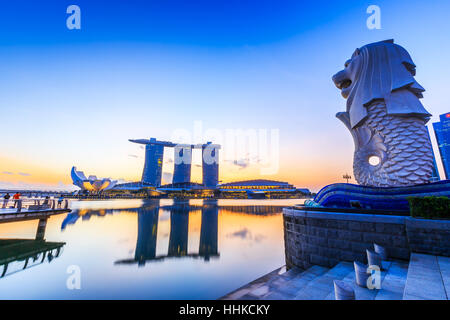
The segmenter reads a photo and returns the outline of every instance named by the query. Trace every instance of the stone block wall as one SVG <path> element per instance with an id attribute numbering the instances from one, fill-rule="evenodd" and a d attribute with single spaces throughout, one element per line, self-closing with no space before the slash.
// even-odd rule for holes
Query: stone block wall
<path id="1" fill-rule="evenodd" d="M 366 249 L 373 249 L 373 242 L 386 247 L 391 258 L 408 260 L 411 251 L 434 254 L 449 255 L 449 243 L 450 221 L 435 221 L 424 225 L 424 221 L 417 222 L 414 220 L 424 220 L 408 217 L 383 215 L 312 211 L 289 208 L 283 210 L 286 265 L 289 268 L 294 266 L 305 269 L 313 265 L 332 267 L 340 261 L 359 261 L 367 264 Z"/>
<path id="2" fill-rule="evenodd" d="M 407 236 L 411 252 L 413 252 L 429 254 L 445 256 L 450 256 L 450 221 L 446 220 L 445 221 L 439 220 L 419 219 L 409 218 L 405 220 Z"/>

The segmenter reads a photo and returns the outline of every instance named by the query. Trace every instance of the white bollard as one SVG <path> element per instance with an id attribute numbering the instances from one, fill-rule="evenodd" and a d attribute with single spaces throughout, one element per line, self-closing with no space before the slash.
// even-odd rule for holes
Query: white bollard
<path id="1" fill-rule="evenodd" d="M 374 244 L 374 251 L 381 256 L 382 260 L 386 261 L 388 258 L 388 254 L 386 248 L 383 247 L 375 243 Z"/>
<path id="2" fill-rule="evenodd" d="M 369 276 L 369 275 L 367 272 L 367 266 L 363 264 L 356 261 L 354 262 L 355 276 L 356 284 L 361 287 L 366 288 L 367 286 L 367 280 Z"/>
<path id="3" fill-rule="evenodd" d="M 366 251 L 368 263 L 369 266 L 378 266 L 382 271 L 382 256 L 377 253 L 373 251 L 367 249 Z"/>
<path id="4" fill-rule="evenodd" d="M 340 280 L 334 280 L 335 299 L 338 300 L 355 300 L 355 294 L 354 290 L 351 285 Z"/>

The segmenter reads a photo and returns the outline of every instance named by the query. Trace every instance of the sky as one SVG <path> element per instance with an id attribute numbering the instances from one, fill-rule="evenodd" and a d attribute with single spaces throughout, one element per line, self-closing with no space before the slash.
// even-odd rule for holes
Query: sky
<path id="1" fill-rule="evenodd" d="M 450 68 L 449 18 L 450 3 L 446 1 L 284 1 L 160 0 L 138 1 L 2 1 L 0 5 L 0 108 L 2 123 L 0 127 L 0 188 L 16 187 L 62 189 L 71 187 L 70 170 L 73 165 L 87 174 L 134 182 L 140 180 L 145 153 L 140 145 L 129 143 L 128 138 L 154 138 L 171 141 L 181 132 L 190 135 L 193 143 L 206 142 L 211 131 L 216 141 L 227 132 L 252 129 L 256 132 L 277 132 L 279 144 L 273 137 L 275 169 L 264 172 L 261 159 L 250 154 L 230 154 L 221 158 L 219 179 L 223 182 L 251 179 L 273 179 L 316 190 L 329 183 L 343 182 L 343 173 L 352 174 L 353 142 L 349 132 L 334 114 L 345 109 L 345 101 L 330 79 L 339 70 L 356 48 L 375 41 L 393 39 L 409 51 L 417 67 L 416 79 L 426 90 L 422 103 L 433 116 L 429 124 L 438 120 L 438 116 L 449 111 L 447 78 Z M 81 11 L 81 29 L 68 30 L 66 7 L 77 4 Z M 365 9 L 373 3 L 381 8 L 381 29 L 368 29 L 366 23 L 369 16 Z M 172 169 L 170 149 L 166 149 L 163 177 L 169 182 Z M 200 155 L 194 152 L 193 181 L 201 181 Z M 442 176 L 443 172 L 433 133 L 432 140 Z M 226 154 L 227 144 L 223 143 L 222 155 Z"/>

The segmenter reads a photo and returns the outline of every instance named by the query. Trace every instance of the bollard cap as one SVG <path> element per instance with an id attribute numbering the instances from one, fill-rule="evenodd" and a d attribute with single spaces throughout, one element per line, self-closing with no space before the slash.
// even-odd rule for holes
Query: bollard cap
<path id="1" fill-rule="evenodd" d="M 381 256 L 383 260 L 387 260 L 388 254 L 387 255 L 387 250 L 386 248 L 375 243 L 374 244 L 374 248 L 375 252 Z"/>
<path id="2" fill-rule="evenodd" d="M 365 264 L 361 263 L 357 261 L 354 261 L 354 267 L 356 272 L 362 272 L 366 273 L 367 267 L 369 267 Z"/>

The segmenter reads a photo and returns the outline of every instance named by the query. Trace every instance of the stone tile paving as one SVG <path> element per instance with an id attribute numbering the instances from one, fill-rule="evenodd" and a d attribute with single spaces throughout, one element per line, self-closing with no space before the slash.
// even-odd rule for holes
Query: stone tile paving
<path id="1" fill-rule="evenodd" d="M 264 300 L 290 300 L 294 299 L 298 292 L 308 285 L 310 281 L 320 276 L 329 270 L 328 268 L 317 266 L 315 266 L 303 272 L 298 272 L 295 276 L 284 282 L 280 282 L 274 279 L 268 283 L 269 289 L 270 289 L 269 293 L 258 298 Z"/>
<path id="2" fill-rule="evenodd" d="M 408 266 L 408 262 L 393 261 L 386 273 L 385 277 L 382 279 L 381 286 L 381 290 L 374 290 L 378 292 L 377 293 L 374 300 L 402 300 L 406 281 Z"/>
<path id="3" fill-rule="evenodd" d="M 353 270 L 353 264 L 348 262 L 341 262 L 327 272 L 320 276 L 310 281 L 307 286 L 302 289 L 295 297 L 296 300 L 322 300 L 326 299 L 329 294 L 334 291 L 334 280 L 340 280 L 344 278 L 350 274 Z"/>
<path id="4" fill-rule="evenodd" d="M 450 299 L 450 257 L 448 257 L 438 256 L 438 262 L 440 269 L 443 282 L 446 293 L 447 299 Z"/>
<path id="5" fill-rule="evenodd" d="M 441 259 L 443 262 L 440 267 L 437 256 L 424 254 L 412 253 L 411 255 L 406 284 L 404 292 L 403 299 L 408 300 L 416 300 L 420 299 L 425 300 L 446 300 L 448 299 L 445 288 L 441 268 L 443 265 L 443 273 L 447 276 L 449 271 L 446 265 L 446 259 Z"/>
<path id="6" fill-rule="evenodd" d="M 447 299 L 450 288 L 450 258 L 419 254 L 411 254 L 411 262 L 395 260 L 391 262 L 383 261 L 384 270 L 381 271 L 381 290 L 371 290 L 357 286 L 355 280 L 355 274 L 353 263 L 347 262 L 341 262 L 332 268 L 313 266 L 305 271 L 295 268 L 285 272 L 282 267 L 226 295 L 221 299 L 256 300 L 335 300 L 333 280 L 342 280 L 352 286 L 355 291 L 356 300 L 391 300 L 414 299 Z"/>
<path id="7" fill-rule="evenodd" d="M 281 267 L 247 284 L 242 287 L 237 289 L 219 299 L 232 300 L 249 299 L 254 300 L 259 297 L 248 294 L 252 291 L 266 284 L 268 281 L 270 279 L 278 276 L 281 271 L 282 273 L 285 269 L 285 267 Z M 295 272 L 296 270 L 291 271 Z"/>
<path id="8" fill-rule="evenodd" d="M 374 300 L 379 291 L 380 290 L 369 290 L 366 288 L 361 287 L 356 284 L 356 278 L 354 270 L 344 278 L 342 280 L 352 286 L 355 292 L 355 296 L 356 300 Z M 383 269 L 384 269 L 381 273 L 381 277 L 380 281 L 382 282 L 387 274 L 387 270 L 390 268 L 392 263 L 387 261 L 382 261 Z M 324 300 L 335 300 L 335 294 L 333 290 Z"/>

